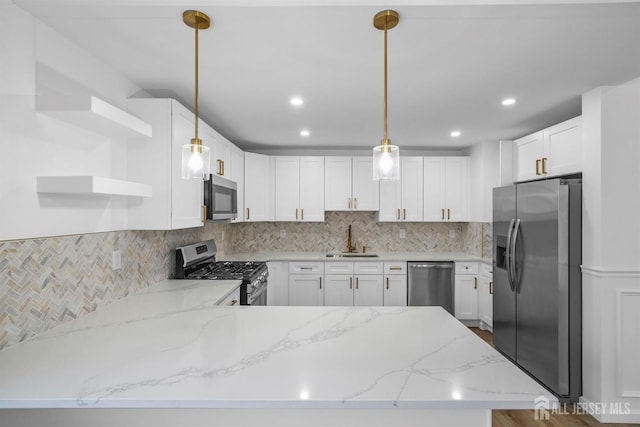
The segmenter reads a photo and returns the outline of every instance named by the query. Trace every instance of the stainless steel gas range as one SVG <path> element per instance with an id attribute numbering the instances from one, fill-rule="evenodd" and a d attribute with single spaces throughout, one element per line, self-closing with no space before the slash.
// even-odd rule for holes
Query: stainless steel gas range
<path id="1" fill-rule="evenodd" d="M 267 286 L 268 270 L 265 262 L 225 261 L 216 261 L 217 249 L 214 239 L 176 248 L 176 279 L 223 280 L 243 280 L 240 289 L 240 305 L 267 305 Z"/>

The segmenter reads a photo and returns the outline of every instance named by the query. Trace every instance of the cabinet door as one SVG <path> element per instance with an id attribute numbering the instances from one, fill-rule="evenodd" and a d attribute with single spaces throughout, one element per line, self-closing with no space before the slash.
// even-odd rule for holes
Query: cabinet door
<path id="1" fill-rule="evenodd" d="M 577 117 L 551 127 L 543 131 L 544 147 L 544 152 L 542 172 L 544 176 L 554 176 L 581 172 L 581 141 L 582 137 L 581 124 L 581 117 Z"/>
<path id="2" fill-rule="evenodd" d="M 354 301 L 354 306 L 383 306 L 383 275 L 356 275 L 355 278 Z"/>
<path id="3" fill-rule="evenodd" d="M 184 180 L 181 176 L 182 146 L 194 137 L 194 124 L 195 116 L 183 106 L 173 100 L 172 105 L 172 142 L 171 149 L 172 157 L 171 180 L 171 229 L 177 229 L 202 226 L 204 218 L 203 202 L 204 198 L 204 186 L 202 181 L 190 180 Z"/>
<path id="4" fill-rule="evenodd" d="M 353 306 L 354 301 L 353 280 L 353 275 L 325 275 L 324 304 L 326 306 Z"/>
<path id="5" fill-rule="evenodd" d="M 323 295 L 324 291 L 323 286 L 322 275 L 312 274 L 289 274 L 289 304 L 293 306 L 323 306 Z"/>
<path id="6" fill-rule="evenodd" d="M 475 275 L 455 275 L 455 298 L 454 307 L 455 317 L 461 320 L 478 320 L 478 277 Z"/>
<path id="7" fill-rule="evenodd" d="M 445 197 L 446 219 L 449 221 L 469 221 L 469 161 L 467 157 L 450 157 L 445 159 Z"/>
<path id="8" fill-rule="evenodd" d="M 230 180 L 237 182 L 237 201 L 238 217 L 231 222 L 244 222 L 244 152 L 233 144 L 231 152 L 231 171 Z"/>
<path id="9" fill-rule="evenodd" d="M 379 184 L 380 191 L 379 191 L 382 202 L 379 207 L 378 218 L 379 222 L 395 222 L 402 221 L 402 180 L 398 181 L 381 181 Z"/>
<path id="10" fill-rule="evenodd" d="M 543 132 L 541 131 L 516 140 L 515 141 L 515 148 L 516 152 L 515 156 L 517 164 L 516 181 L 521 181 L 535 179 L 541 177 L 541 162 L 536 162 L 542 159 L 543 155 Z"/>
<path id="11" fill-rule="evenodd" d="M 352 186 L 351 157 L 325 157 L 325 171 L 324 175 L 325 189 L 325 210 L 330 211 L 346 211 L 351 209 L 351 188 Z"/>
<path id="12" fill-rule="evenodd" d="M 481 275 L 479 279 L 478 308 L 478 317 L 486 326 L 492 327 L 493 302 L 492 287 L 492 279 L 489 277 Z"/>
<path id="13" fill-rule="evenodd" d="M 414 222 L 423 221 L 423 157 L 403 157 L 401 160 L 401 178 L 400 182 L 401 188 L 401 220 Z"/>
<path id="14" fill-rule="evenodd" d="M 285 306 L 289 305 L 289 283 L 288 262 L 267 262 L 268 274 L 267 306 Z"/>
<path id="15" fill-rule="evenodd" d="M 441 157 L 426 157 L 423 159 L 424 165 L 424 189 L 423 212 L 424 221 L 442 221 L 446 220 L 445 182 L 445 158 Z"/>
<path id="16" fill-rule="evenodd" d="M 324 157 L 300 157 L 300 215 L 299 219 L 303 221 L 308 221 L 323 222 L 325 217 L 324 196 Z"/>
<path id="17" fill-rule="evenodd" d="M 249 222 L 264 221 L 269 221 L 273 220 L 270 203 L 270 199 L 272 195 L 271 184 L 271 160 L 269 156 L 247 152 L 245 155 L 245 206 L 244 219 Z"/>
<path id="18" fill-rule="evenodd" d="M 407 306 L 407 275 L 384 275 L 384 285 L 383 302 L 384 306 Z"/>
<path id="19" fill-rule="evenodd" d="M 230 179 L 232 171 L 231 158 L 231 143 L 220 135 L 216 140 L 215 151 L 215 159 L 212 165 L 212 173 Z M 212 155 L 212 159 L 214 158 Z"/>
<path id="20" fill-rule="evenodd" d="M 353 157 L 352 162 L 352 187 L 353 209 L 360 211 L 378 211 L 380 207 L 380 190 L 379 181 L 373 181 L 373 162 L 372 157 Z"/>
<path id="21" fill-rule="evenodd" d="M 299 198 L 300 190 L 300 162 L 298 157 L 275 157 L 275 221 L 298 221 L 300 218 Z"/>

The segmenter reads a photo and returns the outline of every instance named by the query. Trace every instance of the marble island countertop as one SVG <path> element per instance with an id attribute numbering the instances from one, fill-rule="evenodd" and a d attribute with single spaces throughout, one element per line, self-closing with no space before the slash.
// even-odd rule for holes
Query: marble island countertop
<path id="1" fill-rule="evenodd" d="M 358 408 L 447 409 L 533 408 L 535 399 L 542 395 L 555 402 L 549 393 L 440 307 L 348 307 L 218 307 L 214 304 L 237 287 L 238 282 L 227 283 L 225 290 L 207 291 L 207 284 L 196 281 L 167 281 L 142 293 L 102 308 L 89 315 L 26 342 L 0 351 L 0 408 L 292 408 L 353 409 Z"/>

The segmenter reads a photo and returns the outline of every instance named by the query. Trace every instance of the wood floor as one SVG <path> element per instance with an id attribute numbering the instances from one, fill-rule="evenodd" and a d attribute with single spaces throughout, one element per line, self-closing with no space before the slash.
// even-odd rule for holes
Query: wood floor
<path id="1" fill-rule="evenodd" d="M 492 427 L 537 427 L 541 426 L 558 427 L 574 427 L 583 426 L 592 427 L 599 426 L 622 427 L 635 427 L 640 426 L 640 424 L 621 424 L 601 423 L 591 416 L 586 414 L 571 415 L 557 414 L 551 415 L 549 420 L 534 420 L 534 410 L 494 410 L 492 413 Z M 493 346 L 493 339 L 492 334 L 488 331 L 472 327 L 470 329 L 486 342 Z"/>

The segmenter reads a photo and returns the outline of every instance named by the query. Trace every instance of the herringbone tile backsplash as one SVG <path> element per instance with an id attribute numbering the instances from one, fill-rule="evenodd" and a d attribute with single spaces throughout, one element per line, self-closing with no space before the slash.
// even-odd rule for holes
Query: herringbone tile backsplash
<path id="1" fill-rule="evenodd" d="M 0 242 L 0 350 L 39 334 L 59 324 L 93 311 L 98 307 L 137 292 L 161 280 L 174 275 L 174 247 L 207 239 L 214 238 L 221 254 L 269 251 L 339 251 L 345 248 L 348 224 L 352 224 L 353 236 L 359 250 L 364 244 L 372 251 L 460 251 L 490 259 L 491 224 L 468 223 L 378 223 L 374 212 L 327 212 L 325 223 L 270 223 L 210 224 L 201 228 L 171 231 L 124 231 Z M 112 250 L 122 250 L 122 270 L 112 270 Z M 406 239 L 398 238 L 400 228 L 406 230 Z M 288 237 L 280 238 L 280 231 L 284 229 Z M 454 238 L 448 237 L 451 229 L 456 233 Z"/>

